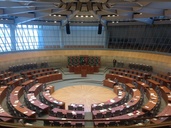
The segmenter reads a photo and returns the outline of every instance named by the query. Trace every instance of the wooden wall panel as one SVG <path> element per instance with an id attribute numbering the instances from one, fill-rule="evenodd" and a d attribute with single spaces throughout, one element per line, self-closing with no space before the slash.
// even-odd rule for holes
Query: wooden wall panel
<path id="1" fill-rule="evenodd" d="M 97 56 L 101 56 L 101 62 L 102 66 L 112 66 L 112 61 L 114 58 L 118 61 L 122 61 L 125 63 L 130 63 L 128 62 L 135 63 L 141 63 L 151 65 L 154 67 L 154 71 L 157 72 L 166 72 L 170 71 L 171 72 L 171 55 L 152 53 L 138 52 L 130 51 L 126 51 L 100 50 L 47 50 L 43 51 L 35 51 L 21 52 L 13 53 L 1 54 L 0 57 L 0 62 L 1 70 L 3 69 L 7 69 L 9 66 L 14 65 L 28 63 L 35 62 L 39 63 L 45 61 L 51 62 L 52 66 L 56 66 L 61 67 L 59 66 L 67 65 L 67 56 L 74 56 L 82 55 Z"/>

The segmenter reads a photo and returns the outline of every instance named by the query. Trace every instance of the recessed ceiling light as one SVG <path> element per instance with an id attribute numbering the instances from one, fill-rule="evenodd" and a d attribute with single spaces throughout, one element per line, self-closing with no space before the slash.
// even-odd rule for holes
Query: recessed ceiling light
<path id="1" fill-rule="evenodd" d="M 93 15 L 89 16 L 92 17 L 93 17 Z"/>
<path id="2" fill-rule="evenodd" d="M 57 23 L 57 21 L 54 21 L 54 23 Z"/>
<path id="3" fill-rule="evenodd" d="M 48 15 L 51 16 L 51 14 Z"/>
<path id="4" fill-rule="evenodd" d="M 58 17 L 61 17 L 61 15 L 58 15 Z"/>
<path id="5" fill-rule="evenodd" d="M 115 23 L 113 20 L 112 23 Z"/>
<path id="6" fill-rule="evenodd" d="M 81 17 L 84 17 L 82 14 Z"/>
<path id="7" fill-rule="evenodd" d="M 116 23 L 119 23 L 117 20 Z"/>
<path id="8" fill-rule="evenodd" d="M 77 14 L 76 17 L 79 17 Z"/>
<path id="9" fill-rule="evenodd" d="M 87 18 L 88 16 L 89 15 L 84 16 Z"/>
<path id="10" fill-rule="evenodd" d="M 112 17 L 115 17 L 115 15 L 112 15 Z"/>
<path id="11" fill-rule="evenodd" d="M 47 20 L 46 22 L 48 22 Z"/>
<path id="12" fill-rule="evenodd" d="M 139 14 L 142 15 L 142 13 Z"/>
<path id="13" fill-rule="evenodd" d="M 52 16 L 57 16 L 55 14 Z"/>
<path id="14" fill-rule="evenodd" d="M 110 17 L 110 15 L 106 16 L 109 17 Z"/>

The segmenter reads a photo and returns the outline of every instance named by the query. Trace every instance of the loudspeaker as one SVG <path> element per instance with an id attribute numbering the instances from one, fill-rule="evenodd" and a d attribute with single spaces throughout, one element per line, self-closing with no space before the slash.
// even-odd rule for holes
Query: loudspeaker
<path id="1" fill-rule="evenodd" d="M 70 34 L 70 26 L 68 22 L 66 25 L 66 33 L 69 34 Z"/>
<path id="2" fill-rule="evenodd" d="M 102 26 L 101 22 L 98 26 L 98 34 L 101 34 L 102 32 Z"/>

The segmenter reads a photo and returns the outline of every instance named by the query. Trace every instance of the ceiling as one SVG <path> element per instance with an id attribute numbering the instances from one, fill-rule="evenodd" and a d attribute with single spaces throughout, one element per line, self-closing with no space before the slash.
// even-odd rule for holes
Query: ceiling
<path id="1" fill-rule="evenodd" d="M 167 23 L 171 23 L 170 19 L 171 19 L 171 0 L 0 0 L 0 23 L 28 24 L 57 24 L 63 26 L 65 26 L 67 23 L 79 25 L 92 25 L 100 23 L 105 26 L 107 25 L 120 24 L 141 24 L 139 23 L 148 24 L 153 24 L 158 23 L 162 24 Z"/>

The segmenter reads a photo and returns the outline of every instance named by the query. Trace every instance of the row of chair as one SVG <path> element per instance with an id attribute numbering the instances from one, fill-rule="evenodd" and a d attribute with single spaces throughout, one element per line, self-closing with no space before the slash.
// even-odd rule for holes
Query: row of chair
<path id="1" fill-rule="evenodd" d="M 9 66 L 8 71 L 14 72 L 18 72 L 26 70 L 35 69 L 41 67 L 39 68 L 44 68 L 48 67 L 48 62 L 41 62 L 40 64 L 34 63 L 30 63 L 17 65 Z"/>
<path id="2" fill-rule="evenodd" d="M 129 68 L 132 69 L 140 70 L 145 71 L 152 72 L 153 71 L 153 67 L 148 65 L 141 64 L 129 63 Z"/>

